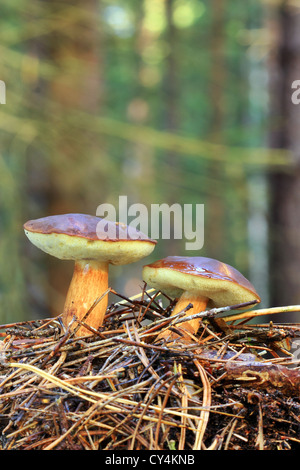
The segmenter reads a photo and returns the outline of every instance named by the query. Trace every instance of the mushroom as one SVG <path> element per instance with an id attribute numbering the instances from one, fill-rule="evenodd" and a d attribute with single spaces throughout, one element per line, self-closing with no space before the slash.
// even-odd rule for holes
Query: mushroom
<path id="1" fill-rule="evenodd" d="M 179 298 L 173 310 L 172 316 L 184 310 L 189 304 L 193 305 L 184 316 L 188 316 L 205 310 L 207 306 L 214 307 L 230 306 L 252 301 L 260 302 L 260 298 L 252 284 L 238 271 L 229 265 L 211 258 L 201 257 L 188 257 L 170 256 L 143 267 L 143 279 L 148 285 L 164 292 L 172 298 Z M 190 333 L 195 334 L 199 327 L 200 319 L 197 318 L 181 323 L 181 327 Z M 171 334 L 166 330 L 158 336 L 161 338 L 169 334 L 171 340 L 179 336 Z"/>
<path id="2" fill-rule="evenodd" d="M 152 240 L 142 233 L 131 227 L 121 223 L 107 221 L 98 217 L 84 214 L 62 214 L 28 221 L 24 225 L 25 234 L 33 244 L 45 252 L 60 259 L 75 260 L 75 265 L 73 275 L 66 298 L 62 316 L 63 323 L 67 328 L 75 314 L 79 321 L 102 295 L 103 299 L 94 306 L 87 319 L 87 324 L 97 330 L 103 323 L 108 301 L 107 296 L 102 294 L 108 291 L 108 276 L 109 264 L 122 265 L 132 263 L 150 254 L 154 249 L 156 241 Z M 76 334 L 80 336 L 90 334 L 86 328 L 80 327 Z"/>

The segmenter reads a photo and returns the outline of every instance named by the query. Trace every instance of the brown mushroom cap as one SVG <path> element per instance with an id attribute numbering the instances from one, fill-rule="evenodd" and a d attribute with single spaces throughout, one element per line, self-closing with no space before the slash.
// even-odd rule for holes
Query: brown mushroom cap
<path id="1" fill-rule="evenodd" d="M 83 214 L 62 214 L 28 221 L 24 225 L 24 229 L 25 233 L 32 243 L 39 248 L 47 253 L 60 259 L 79 260 L 95 260 L 103 262 L 107 262 L 116 265 L 121 265 L 134 262 L 146 256 L 152 252 L 155 246 L 156 242 L 137 230 L 124 224 L 104 220 L 99 217 Z M 109 234 L 115 235 L 109 238 Z M 101 229 L 105 225 L 105 230 Z"/>
<path id="2" fill-rule="evenodd" d="M 148 285 L 164 292 L 174 298 L 178 297 L 184 292 L 188 292 L 206 297 L 210 300 L 209 305 L 212 307 L 223 307 L 256 300 L 259 302 L 261 300 L 254 287 L 238 270 L 229 265 L 211 258 L 201 257 L 187 257 L 171 256 L 147 265 L 143 267 L 143 279 Z"/>

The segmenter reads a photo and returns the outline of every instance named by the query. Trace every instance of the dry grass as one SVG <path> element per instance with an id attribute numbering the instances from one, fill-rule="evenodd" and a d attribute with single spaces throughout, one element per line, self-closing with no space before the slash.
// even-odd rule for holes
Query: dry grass
<path id="1" fill-rule="evenodd" d="M 25 322 L 0 326 L 4 339 L 0 351 L 0 411 L 1 449 L 10 450 L 82 450 L 125 450 L 272 449 L 299 449 L 300 399 L 300 368 L 288 350 L 287 343 L 300 335 L 300 325 L 247 324 L 251 311 L 238 324 L 234 316 L 226 317 L 226 322 L 220 318 L 220 310 L 209 310 L 201 313 L 201 326 L 197 335 L 186 342 L 180 341 L 181 315 L 169 318 L 173 305 L 171 301 L 164 308 L 160 299 L 166 296 L 144 290 L 135 299 L 126 299 L 115 292 L 116 302 L 108 308 L 103 329 L 86 337 L 75 338 L 69 329 L 65 330 L 58 319 Z M 178 340 L 170 344 L 156 341 L 156 337 L 166 327 L 178 332 Z"/>

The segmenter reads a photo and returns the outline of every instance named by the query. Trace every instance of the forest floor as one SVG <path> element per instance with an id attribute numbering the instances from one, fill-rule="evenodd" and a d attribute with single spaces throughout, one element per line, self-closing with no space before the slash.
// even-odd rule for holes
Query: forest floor
<path id="1" fill-rule="evenodd" d="M 108 307 L 104 323 L 100 330 L 83 337 L 76 336 L 76 330 L 63 327 L 59 317 L 0 326 L 3 341 L 0 346 L 0 450 L 198 450 L 202 449 L 231 450 L 300 450 L 300 364 L 289 351 L 289 345 L 293 338 L 300 336 L 300 324 L 250 324 L 251 315 L 242 321 L 222 319 L 219 309 L 211 309 L 201 313 L 199 330 L 196 336 L 189 335 L 188 341 L 182 334 L 182 314 L 170 318 L 174 303 L 160 292 L 152 296 L 144 289 L 139 295 L 130 300 L 114 292 L 117 301 Z M 178 338 L 170 343 L 158 336 L 167 329 Z"/>

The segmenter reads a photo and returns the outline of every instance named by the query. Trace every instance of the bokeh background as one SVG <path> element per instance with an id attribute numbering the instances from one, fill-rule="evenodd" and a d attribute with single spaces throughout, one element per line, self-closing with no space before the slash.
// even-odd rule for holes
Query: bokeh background
<path id="1" fill-rule="evenodd" d="M 234 266 L 251 280 L 261 295 L 263 306 L 300 304 L 300 105 L 291 103 L 292 82 L 300 79 L 300 0 L 71 0 L 2 0 L 0 8 L 0 79 L 6 83 L 6 104 L 0 104 L 0 321 L 5 323 L 60 314 L 73 269 L 73 263 L 54 259 L 32 246 L 24 235 L 22 226 L 26 220 L 60 213 L 77 212 L 94 214 L 101 203 L 111 203 L 117 208 L 120 194 L 128 196 L 128 204 L 141 203 L 150 209 L 151 204 L 205 204 L 205 240 L 202 250 L 185 253 L 185 240 L 159 240 L 153 255 L 134 265 L 110 268 L 111 285 L 125 295 L 134 295 L 140 291 L 142 265 L 168 255 L 199 255 L 217 258 Z"/>

